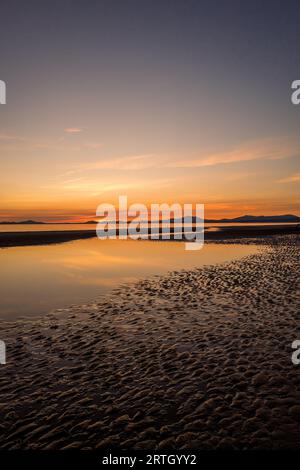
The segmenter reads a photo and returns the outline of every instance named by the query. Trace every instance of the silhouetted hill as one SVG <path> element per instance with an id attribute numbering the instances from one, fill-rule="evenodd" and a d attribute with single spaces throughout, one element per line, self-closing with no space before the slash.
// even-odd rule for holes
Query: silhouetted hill
<path id="1" fill-rule="evenodd" d="M 223 223 L 279 223 L 283 223 L 300 222 L 300 217 L 290 214 L 285 215 L 267 216 L 260 216 L 246 215 L 234 218 L 228 219 L 220 219 L 216 220 L 212 219 L 206 219 L 205 222 L 212 223 L 216 222 Z"/>
<path id="2" fill-rule="evenodd" d="M 40 224 L 44 224 L 44 222 L 42 222 L 31 220 L 27 220 L 23 221 L 16 221 L 18 222 L 12 221 L 6 221 L 0 222 L 0 224 L 7 225 L 13 225 L 18 224 L 16 225 L 23 224 L 21 225 L 28 224 L 26 225 Z"/>
<path id="3" fill-rule="evenodd" d="M 205 223 L 295 223 L 300 222 L 300 217 L 292 214 L 285 214 L 287 215 L 264 216 L 245 215 L 238 217 L 234 218 L 212 219 L 205 219 Z M 201 218 L 191 217 L 187 217 L 186 220 L 187 223 L 192 223 L 201 222 Z M 172 223 L 179 223 L 180 219 L 171 218 L 170 221 Z M 89 222 L 84 222 L 84 224 L 97 224 L 99 221 L 87 221 Z M 107 221 L 104 222 L 107 223 Z"/>

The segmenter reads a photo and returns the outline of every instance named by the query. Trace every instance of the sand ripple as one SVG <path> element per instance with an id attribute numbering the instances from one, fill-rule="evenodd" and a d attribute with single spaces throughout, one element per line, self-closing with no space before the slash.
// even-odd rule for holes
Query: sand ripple
<path id="1" fill-rule="evenodd" d="M 0 404 L 1 408 L 0 445 L 1 449 L 94 449 L 117 446 L 122 448 L 155 449 L 196 447 L 200 449 L 221 448 L 300 448 L 300 368 L 291 363 L 291 343 L 300 337 L 299 243 L 294 235 L 272 239 L 259 253 L 235 262 L 188 271 L 174 272 L 162 277 L 155 277 L 127 287 L 122 287 L 90 304 L 72 307 L 52 313 L 41 319 L 0 323 L 0 338 L 6 340 L 8 364 L 0 367 Z"/>

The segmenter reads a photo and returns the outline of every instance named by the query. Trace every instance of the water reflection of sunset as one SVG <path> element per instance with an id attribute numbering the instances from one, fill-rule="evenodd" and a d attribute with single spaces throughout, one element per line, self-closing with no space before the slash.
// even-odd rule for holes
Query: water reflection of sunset
<path id="1" fill-rule="evenodd" d="M 8 318 L 24 315 L 37 315 L 46 313 L 53 308 L 57 308 L 75 303 L 86 302 L 120 284 L 133 281 L 147 276 L 164 273 L 173 269 L 187 268 L 226 261 L 237 258 L 256 251 L 255 247 L 239 245 L 218 245 L 208 244 L 200 251 L 191 253 L 184 251 L 182 242 L 133 241 L 107 240 L 103 241 L 95 239 L 75 241 L 58 245 L 8 248 L 0 250 L 1 265 L 0 284 L 1 316 Z"/>

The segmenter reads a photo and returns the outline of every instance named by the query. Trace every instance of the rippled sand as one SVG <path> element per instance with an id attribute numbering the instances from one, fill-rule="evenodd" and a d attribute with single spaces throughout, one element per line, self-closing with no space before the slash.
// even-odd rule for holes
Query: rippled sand
<path id="1" fill-rule="evenodd" d="M 0 367 L 0 398 L 1 404 L 0 449 L 52 449 L 117 447 L 143 449 L 181 449 L 195 447 L 199 449 L 232 448 L 300 448 L 300 366 L 291 364 L 292 342 L 300 337 L 299 240 L 293 235 L 263 241 L 261 252 L 238 261 L 189 271 L 181 271 L 143 281 L 128 287 L 124 286 L 88 305 L 74 306 L 39 319 L 14 322 L 1 322 L 0 337 L 7 342 L 7 365 Z"/>

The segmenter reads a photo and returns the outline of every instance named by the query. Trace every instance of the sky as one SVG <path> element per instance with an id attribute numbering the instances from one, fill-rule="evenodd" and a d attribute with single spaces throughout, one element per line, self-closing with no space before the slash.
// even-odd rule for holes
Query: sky
<path id="1" fill-rule="evenodd" d="M 127 195 L 130 203 L 204 203 L 206 218 L 234 217 L 245 214 L 263 215 L 292 213 L 300 215 L 300 107 L 291 103 L 291 83 L 300 77 L 300 5 L 298 1 L 261 1 L 165 0 L 69 0 L 29 1 L 1 0 L 0 77 L 7 85 L 7 103 L 0 106 L 0 220 L 84 221 L 95 218 L 97 206 L 102 203 L 117 203 L 119 195 Z"/>

